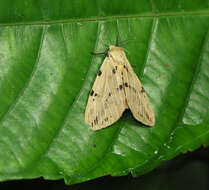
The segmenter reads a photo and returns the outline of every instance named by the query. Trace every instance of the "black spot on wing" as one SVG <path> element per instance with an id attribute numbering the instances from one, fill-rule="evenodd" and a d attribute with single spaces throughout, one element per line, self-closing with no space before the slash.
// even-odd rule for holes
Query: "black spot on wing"
<path id="1" fill-rule="evenodd" d="M 151 121 L 151 118 L 150 118 L 148 113 L 146 112 L 145 114 L 147 119 L 150 121 Z"/>
<path id="2" fill-rule="evenodd" d="M 114 75 L 116 72 L 114 68 L 113 69 L 112 71 Z"/>
<path id="3" fill-rule="evenodd" d="M 142 87 L 144 86 L 141 87 L 141 92 L 144 93 L 145 91 L 146 90 Z"/>
<path id="4" fill-rule="evenodd" d="M 124 83 L 125 87 L 128 87 L 128 83 L 126 82 Z"/>
<path id="5" fill-rule="evenodd" d="M 121 85 L 119 85 L 119 89 L 122 90 L 123 88 L 123 86 Z"/>
<path id="6" fill-rule="evenodd" d="M 94 92 L 93 88 L 90 93 L 90 96 L 93 96 Z"/>
<path id="7" fill-rule="evenodd" d="M 128 69 L 124 64 L 124 67 L 128 73 Z"/>
<path id="8" fill-rule="evenodd" d="M 98 120 L 97 115 L 94 121 L 94 124 L 97 125 L 98 124 Z"/>
<path id="9" fill-rule="evenodd" d="M 101 72 L 103 71 L 99 70 L 98 75 L 99 76 L 103 73 Z"/>

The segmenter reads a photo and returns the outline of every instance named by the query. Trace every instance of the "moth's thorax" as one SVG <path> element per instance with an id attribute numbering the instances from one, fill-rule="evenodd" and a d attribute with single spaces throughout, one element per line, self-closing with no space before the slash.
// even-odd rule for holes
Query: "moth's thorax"
<path id="1" fill-rule="evenodd" d="M 123 51 L 123 48 L 117 46 L 111 45 L 109 47 L 109 51 L 107 52 L 111 53 L 115 52 L 114 53 Z"/>
<path id="2" fill-rule="evenodd" d="M 125 54 L 122 48 L 116 46 L 110 45 L 112 46 L 109 46 L 108 56 L 112 58 L 116 63 L 117 61 L 117 64 L 123 64 L 125 58 Z"/>

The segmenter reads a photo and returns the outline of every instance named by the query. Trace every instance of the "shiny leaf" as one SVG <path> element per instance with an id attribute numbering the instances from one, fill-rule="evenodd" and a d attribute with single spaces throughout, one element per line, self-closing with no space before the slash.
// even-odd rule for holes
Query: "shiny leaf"
<path id="1" fill-rule="evenodd" d="M 165 160 L 171 159 L 181 152 L 191 151 L 201 146 L 209 144 L 209 82 L 209 39 L 208 28 L 209 24 L 208 9 L 209 1 L 187 0 L 132 1 L 128 0 L 98 1 L 81 0 L 73 1 L 8 0 L 0 6 L 0 142 L 0 181 L 5 180 L 42 177 L 49 179 L 58 179 L 63 178 L 70 184 L 77 183 L 106 175 L 124 175 L 130 172 L 135 176 L 148 172 L 156 167 Z M 84 112 L 88 96 L 97 73 L 104 57 L 91 56 L 90 52 L 100 52 L 106 50 L 106 45 L 114 44 L 119 33 L 121 40 L 136 38 L 123 46 L 136 73 L 140 78 L 154 108 L 156 116 L 156 124 L 153 128 L 144 126 L 135 120 L 130 111 L 126 111 L 118 122 L 106 129 L 94 132 L 84 121 Z"/>

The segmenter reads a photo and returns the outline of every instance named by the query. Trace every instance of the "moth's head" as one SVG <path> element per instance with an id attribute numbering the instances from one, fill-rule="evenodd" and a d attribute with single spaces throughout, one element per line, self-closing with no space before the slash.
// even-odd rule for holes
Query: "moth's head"
<path id="1" fill-rule="evenodd" d="M 124 55 L 125 57 L 124 53 L 123 48 L 116 46 L 113 45 L 109 46 L 108 56 L 113 58 L 113 59 L 117 60 L 117 61 L 120 65 L 123 61 Z"/>
<path id="2" fill-rule="evenodd" d="M 117 46 L 111 45 L 110 44 L 108 51 L 108 55 L 111 55 L 121 53 L 119 52 L 123 51 L 123 48 Z"/>
<path id="3" fill-rule="evenodd" d="M 110 45 L 109 47 L 109 51 L 117 51 L 117 50 L 121 51 L 122 49 L 122 48 L 114 45 Z"/>

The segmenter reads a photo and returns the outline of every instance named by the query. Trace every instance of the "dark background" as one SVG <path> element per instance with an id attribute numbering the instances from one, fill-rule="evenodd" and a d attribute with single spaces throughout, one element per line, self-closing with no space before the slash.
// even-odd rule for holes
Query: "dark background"
<path id="1" fill-rule="evenodd" d="M 209 190 L 209 148 L 201 148 L 191 153 L 182 154 L 172 160 L 167 161 L 162 164 L 157 168 L 151 172 L 142 176 L 135 178 L 133 178 L 130 174 L 126 176 L 118 177 L 107 176 L 86 182 L 69 186 L 65 185 L 64 180 L 51 181 L 42 179 L 42 178 L 31 180 L 25 180 L 1 182 L 0 185 L 0 190 L 20 189 L 23 190 L 33 189 L 62 190 L 62 189 L 69 190 L 78 190 L 83 189 L 88 190 L 109 190 L 113 189 L 128 190 L 168 190 Z"/>

